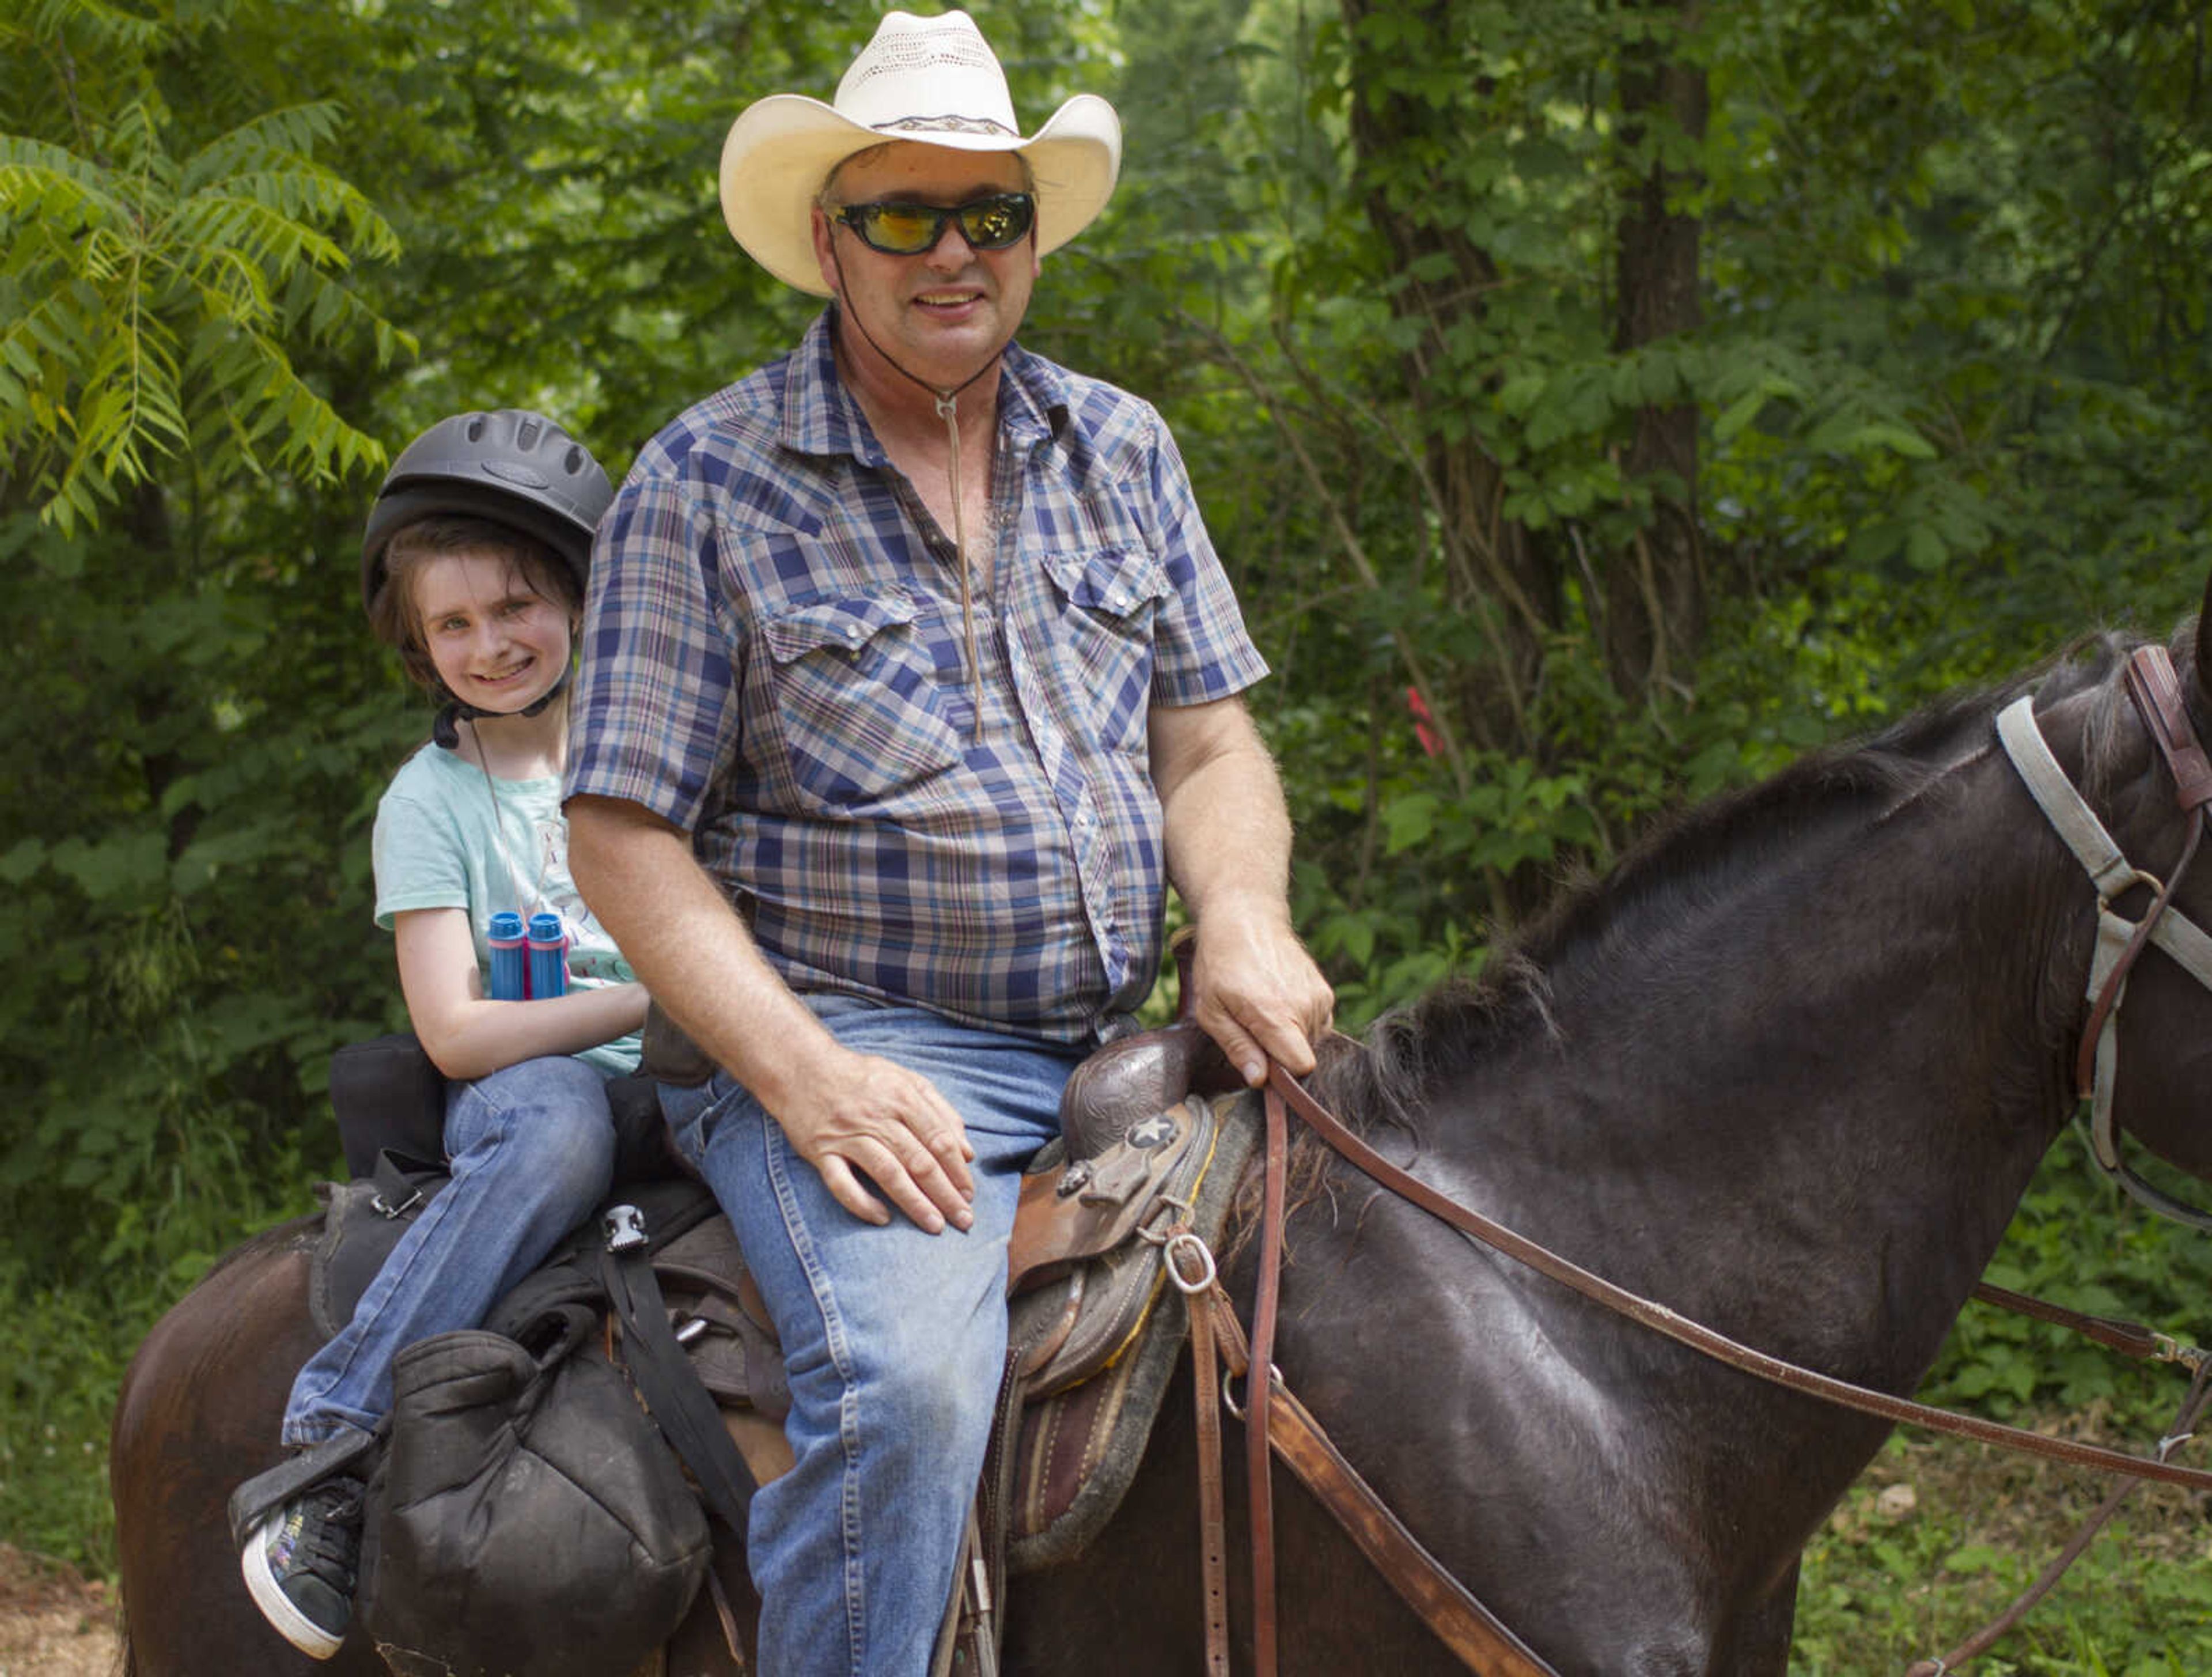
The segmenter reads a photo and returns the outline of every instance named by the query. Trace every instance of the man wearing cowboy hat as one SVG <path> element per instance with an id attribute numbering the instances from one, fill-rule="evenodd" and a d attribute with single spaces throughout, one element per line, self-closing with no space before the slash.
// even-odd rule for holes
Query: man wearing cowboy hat
<path id="1" fill-rule="evenodd" d="M 999 64 L 967 15 L 889 14 L 827 104 L 789 94 L 760 100 L 737 118 L 721 158 L 721 204 L 738 243 L 787 283 L 833 300 L 793 354 L 693 406 L 647 445 L 599 530 L 568 781 L 575 876 L 651 990 L 718 1068 L 697 1087 L 663 1087 L 672 1132 L 728 1211 L 781 1330 L 792 1382 L 793 1468 L 757 1497 L 750 1535 L 767 1673 L 922 1673 L 949 1597 L 1004 1354 L 1006 1245 L 1021 1167 L 1054 1133 L 1060 1085 L 1084 1052 L 1128 1028 L 1157 972 L 1170 878 L 1197 921 L 1197 1017 L 1253 1081 L 1271 1056 L 1303 1072 L 1330 1015 L 1329 989 L 1291 931 L 1285 900 L 1291 831 L 1273 765 L 1236 696 L 1265 673 L 1210 544 L 1174 442 L 1149 404 L 1026 353 L 1013 343 L 1044 253 L 1077 235 L 1105 204 L 1119 168 L 1119 121 L 1103 100 L 1079 95 L 1024 137 Z"/>

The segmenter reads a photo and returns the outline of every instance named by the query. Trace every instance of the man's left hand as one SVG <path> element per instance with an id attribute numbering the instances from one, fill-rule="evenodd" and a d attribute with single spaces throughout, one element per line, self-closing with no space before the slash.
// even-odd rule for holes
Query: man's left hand
<path id="1" fill-rule="evenodd" d="M 1278 907 L 1262 905 L 1249 909 L 1210 908 L 1199 927 L 1191 979 L 1196 999 L 1194 1016 L 1250 1086 L 1264 1083 L 1270 1058 L 1301 1078 L 1315 1066 L 1314 1044 L 1332 1027 L 1334 992 Z"/>

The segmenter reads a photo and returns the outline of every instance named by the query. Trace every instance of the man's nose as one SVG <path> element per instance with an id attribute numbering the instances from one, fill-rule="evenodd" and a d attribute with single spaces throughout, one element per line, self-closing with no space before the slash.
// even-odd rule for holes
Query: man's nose
<path id="1" fill-rule="evenodd" d="M 966 237 L 957 217 L 947 217 L 937 240 L 922 256 L 933 265 L 956 271 L 968 265 L 978 254 Z"/>

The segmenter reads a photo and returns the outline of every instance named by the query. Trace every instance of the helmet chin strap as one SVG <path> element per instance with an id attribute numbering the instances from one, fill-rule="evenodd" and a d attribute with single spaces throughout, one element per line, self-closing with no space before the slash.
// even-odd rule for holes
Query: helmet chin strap
<path id="1" fill-rule="evenodd" d="M 847 289 L 841 257 L 833 237 L 830 246 L 831 260 L 837 271 L 840 317 L 851 322 L 872 349 L 896 373 L 933 396 L 936 413 L 945 422 L 948 441 L 947 469 L 953 515 L 953 532 L 968 676 L 974 687 L 975 730 L 980 735 L 982 708 L 979 660 L 974 617 L 968 544 L 965 540 L 961 442 L 957 416 L 957 397 L 995 367 L 1014 335 L 1010 331 L 978 368 L 960 383 L 947 388 L 937 387 L 904 367 L 874 338 L 856 310 L 843 306 Z"/>
<path id="2" fill-rule="evenodd" d="M 437 712 L 433 726 L 433 743 L 447 750 L 458 750 L 459 721 L 473 722 L 482 717 L 518 716 L 530 719 L 542 714 L 568 688 L 574 666 L 573 658 L 552 687 L 529 705 L 510 713 L 483 709 L 451 697 Z"/>

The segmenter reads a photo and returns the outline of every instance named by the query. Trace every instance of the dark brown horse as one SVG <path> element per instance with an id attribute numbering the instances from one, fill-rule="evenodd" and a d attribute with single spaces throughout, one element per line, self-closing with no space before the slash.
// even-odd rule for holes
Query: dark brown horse
<path id="1" fill-rule="evenodd" d="M 1996 745 L 1992 720 L 2007 692 L 1953 703 L 1698 812 L 1561 909 L 1480 987 L 1432 995 L 1331 1057 L 1315 1089 L 1429 1182 L 1608 1278 L 1752 1346 L 1862 1384 L 1906 1394 L 1927 1370 L 2072 1101 L 2069 1061 L 2084 1021 L 2094 893 Z M 1781 1674 L 1786 1668 L 1799 1550 L 1881 1443 L 1884 1425 L 1763 1385 L 1611 1315 L 1332 1167 L 1291 1221 L 1277 1358 L 1285 1378 L 1412 1529 L 1504 1623 L 1564 1674 Z M 149 1677 L 308 1670 L 261 1626 L 238 1583 L 222 1514 L 229 1487 L 270 1461 L 283 1390 L 309 1346 L 298 1228 L 273 1231 L 231 1256 L 154 1330 L 125 1380 L 111 1460 L 134 1669 Z M 1015 1584 L 1006 1662 L 1013 1673 L 1196 1672 L 1202 1644 L 1187 1376 L 1119 1517 L 1080 1563 Z M 1456 1668 L 1294 1483 L 1277 1476 L 1282 1660 L 1286 1673 L 1443 1672 Z M 2053 749 L 2133 860 L 2157 872 L 2183 843 L 2171 779 L 2120 690 L 2118 644 L 2105 641 L 2035 679 L 2036 708 Z M 2118 1114 L 2143 1144 L 2200 1176 L 2212 1176 L 2205 1097 L 2212 998 L 2160 952 L 2136 969 L 2119 1026 Z M 2176 648 L 2187 703 L 2202 729 L 2212 684 L 2190 635 Z M 674 1671 L 717 1672 L 710 1625 L 698 1625 Z M 2179 906 L 2201 921 L 2212 902 L 2212 870 L 2182 890 Z M 331 1671 L 374 1673 L 374 1656 L 349 1644 Z"/>

